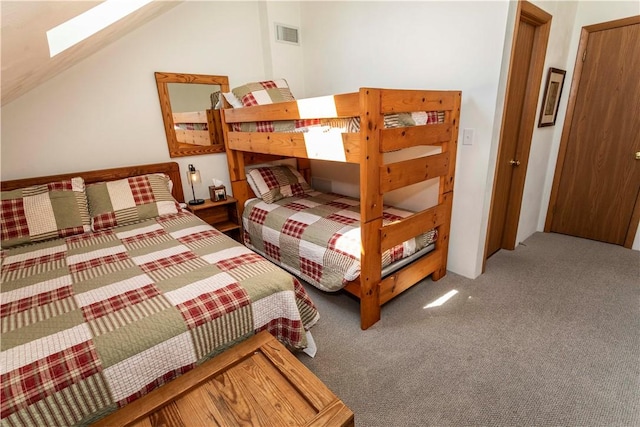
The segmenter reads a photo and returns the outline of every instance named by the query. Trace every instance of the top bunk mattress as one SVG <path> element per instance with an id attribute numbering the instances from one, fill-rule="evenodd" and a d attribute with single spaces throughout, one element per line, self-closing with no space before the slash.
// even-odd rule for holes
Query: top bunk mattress
<path id="1" fill-rule="evenodd" d="M 251 199 L 247 201 L 243 214 L 244 237 L 246 246 L 261 254 L 307 282 L 322 290 L 332 292 L 340 290 L 349 282 L 360 276 L 361 231 L 360 226 L 360 203 L 358 199 L 336 194 L 311 191 L 299 197 L 288 197 L 268 204 L 260 199 Z M 383 253 L 381 268 L 411 256 L 435 242 L 438 233 L 435 229 L 411 239 Z M 412 212 L 392 207 L 384 206 L 383 223 L 385 225 L 412 215 Z"/>
<path id="2" fill-rule="evenodd" d="M 232 131 L 239 132 L 283 132 L 288 133 L 295 132 L 297 133 L 314 131 L 319 132 L 326 132 L 331 131 L 343 133 L 356 133 L 360 131 L 360 117 L 346 117 L 342 118 L 307 119 L 232 123 L 231 127 Z M 431 111 L 427 112 L 422 111 L 418 112 L 386 114 L 384 118 L 384 129 L 403 127 L 418 126 L 440 123 L 444 123 L 445 116 L 444 111 Z"/>
<path id="3" fill-rule="evenodd" d="M 229 120 L 231 132 L 293 132 L 326 131 L 330 130 L 343 133 L 358 133 L 360 129 L 359 109 L 353 107 L 358 103 L 357 93 L 343 94 L 297 99 L 293 95 L 285 78 L 246 83 L 223 95 L 229 105 L 233 107 L 229 112 L 247 107 L 262 106 L 273 104 L 286 103 L 279 110 L 284 113 L 299 112 L 299 119 L 264 121 L 261 113 L 255 111 L 248 116 L 256 120 L 239 121 Z M 422 111 L 421 106 L 413 110 L 401 109 L 408 106 L 404 104 L 384 115 L 384 128 L 418 126 L 445 122 L 445 111 Z M 415 91 L 399 90 L 400 91 L 384 90 L 402 96 L 416 96 Z M 420 92 L 419 96 L 423 102 L 412 104 L 425 106 L 425 93 Z M 212 100 L 212 105 L 218 105 L 220 97 L 218 93 Z M 430 102 L 428 110 L 439 108 L 438 103 Z M 337 97 L 341 98 L 341 114 L 338 114 Z M 275 110 L 271 108 L 263 112 L 269 115 Z M 442 99 L 438 98 L 439 104 L 442 107 Z M 290 104 L 295 100 L 295 106 Z M 285 115 L 293 118 L 295 115 Z"/>

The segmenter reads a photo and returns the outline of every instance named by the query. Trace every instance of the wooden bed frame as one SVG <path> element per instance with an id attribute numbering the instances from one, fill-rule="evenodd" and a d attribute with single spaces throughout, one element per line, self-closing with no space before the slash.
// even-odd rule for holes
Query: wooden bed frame
<path id="1" fill-rule="evenodd" d="M 184 202 L 184 197 L 181 180 L 181 175 L 178 163 L 174 162 L 140 165 L 121 167 L 91 171 L 77 172 L 46 176 L 5 181 L 0 182 L 2 192 L 30 186 L 44 184 L 55 181 L 70 179 L 74 177 L 82 177 L 87 185 L 88 184 L 105 181 L 111 181 L 141 175 L 155 173 L 164 173 L 169 176 L 173 183 L 172 194 L 175 199 L 179 202 Z"/>
<path id="2" fill-rule="evenodd" d="M 306 133 L 232 132 L 232 123 L 320 118 L 360 117 L 360 133 L 340 133 L 342 152 L 338 153 L 344 162 L 360 164 L 361 236 L 362 241 L 361 274 L 358 279 L 347 284 L 344 289 L 360 299 L 361 329 L 367 329 L 379 320 L 382 305 L 431 274 L 434 281 L 442 278 L 446 272 L 461 98 L 461 91 L 398 90 L 390 89 L 362 88 L 357 92 L 325 97 L 234 109 L 223 109 L 222 122 L 232 189 L 242 215 L 246 200 L 254 196 L 246 181 L 245 166 L 283 158 L 298 157 L 298 168 L 309 183 L 311 174 L 310 159 L 337 160 L 318 155 L 308 142 Z M 383 195 L 387 192 L 436 177 L 440 178 L 438 205 L 386 226 L 382 226 Z M 438 231 L 438 238 L 434 250 L 384 278 L 381 273 L 381 255 L 384 251 L 435 227 Z M 444 111 L 444 123 L 420 126 L 384 129 L 384 114 L 416 111 Z M 385 164 L 383 158 L 384 153 L 422 145 L 441 146 L 441 153 L 409 160 Z M 307 114 L 309 102 L 322 103 L 327 108 Z"/>

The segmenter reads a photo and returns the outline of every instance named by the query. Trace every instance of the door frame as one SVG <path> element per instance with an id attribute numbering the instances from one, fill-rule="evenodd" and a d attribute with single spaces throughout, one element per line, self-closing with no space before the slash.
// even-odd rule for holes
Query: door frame
<path id="1" fill-rule="evenodd" d="M 576 99 L 579 90 L 583 64 L 583 59 L 586 54 L 588 43 L 590 33 L 605 30 L 617 28 L 629 25 L 640 24 L 640 16 L 632 16 L 634 17 L 625 18 L 591 25 L 582 27 L 568 102 L 554 175 L 544 230 L 546 232 L 551 232 L 551 227 L 555 210 L 562 171 L 564 166 L 570 133 L 572 125 Z M 631 249 L 633 244 L 640 220 L 640 192 L 636 198 L 634 209 L 632 214 L 631 221 L 623 246 Z"/>
<path id="2" fill-rule="evenodd" d="M 521 0 L 517 6 L 513 37 L 510 55 L 510 61 L 505 93 L 505 104 L 502 119 L 489 215 L 488 226 L 485 243 L 482 272 L 485 271 L 489 241 L 491 234 L 491 221 L 494 214 L 494 206 L 499 168 L 507 167 L 501 159 L 504 155 L 503 145 L 507 123 L 505 111 L 510 108 L 509 97 L 514 59 L 516 54 L 516 41 L 521 21 L 526 22 L 536 27 L 529 70 L 530 81 L 532 81 L 532 90 L 528 90 L 525 95 L 521 117 L 521 129 L 520 133 L 523 137 L 522 148 L 519 159 L 523 174 L 512 178 L 509 200 L 505 222 L 501 249 L 515 249 L 524 188 L 532 138 L 536 120 L 538 100 L 541 86 L 547 47 L 551 25 L 552 15 L 531 3 Z"/>

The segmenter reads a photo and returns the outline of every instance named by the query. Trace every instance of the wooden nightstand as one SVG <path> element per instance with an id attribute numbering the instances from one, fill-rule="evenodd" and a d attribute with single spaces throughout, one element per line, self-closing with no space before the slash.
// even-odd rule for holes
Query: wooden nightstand
<path id="1" fill-rule="evenodd" d="M 228 235 L 237 241 L 241 243 L 241 228 L 237 206 L 237 201 L 234 197 L 227 196 L 226 200 L 214 202 L 206 198 L 204 203 L 200 205 L 187 205 L 187 209 L 220 231 Z"/>

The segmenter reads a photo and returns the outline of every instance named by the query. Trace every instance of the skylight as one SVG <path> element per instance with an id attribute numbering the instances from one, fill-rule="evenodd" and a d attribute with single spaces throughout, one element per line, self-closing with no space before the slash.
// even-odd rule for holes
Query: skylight
<path id="1" fill-rule="evenodd" d="M 97 6 L 53 28 L 46 32 L 51 58 L 98 32 L 133 12 L 152 2 L 154 0 L 107 0 Z"/>

